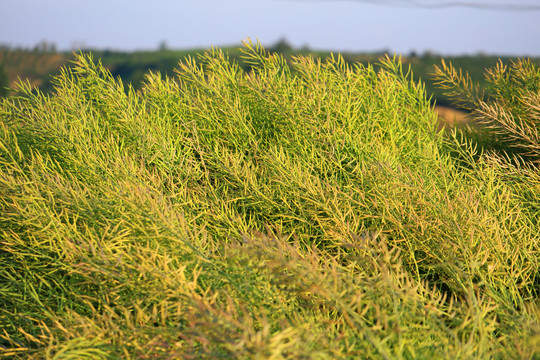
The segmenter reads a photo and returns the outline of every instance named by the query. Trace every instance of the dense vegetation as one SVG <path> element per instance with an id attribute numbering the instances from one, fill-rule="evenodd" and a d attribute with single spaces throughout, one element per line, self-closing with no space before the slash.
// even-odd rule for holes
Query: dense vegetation
<path id="1" fill-rule="evenodd" d="M 155 51 L 146 51 L 124 52 L 105 50 L 91 50 L 94 57 L 99 59 L 115 78 L 120 76 L 126 88 L 130 85 L 137 89 L 142 87 L 145 74 L 149 71 L 159 72 L 163 75 L 173 76 L 178 60 L 189 56 L 197 61 L 199 55 L 204 53 L 205 49 L 173 50 L 164 47 Z M 31 50 L 15 49 L 0 46 L 0 68 L 3 63 L 11 84 L 15 83 L 19 77 L 23 79 L 28 78 L 32 84 L 41 90 L 47 92 L 52 91 L 51 74 L 58 75 L 62 66 L 71 66 L 76 54 L 56 52 L 53 46 L 44 43 Z M 425 83 L 427 95 L 441 105 L 452 105 L 451 100 L 440 88 L 436 87 L 432 78 L 434 66 L 440 64 L 442 56 L 432 53 L 417 54 L 413 52 L 400 58 L 406 67 L 410 66 L 416 81 L 420 80 Z M 497 65 L 500 60 L 505 65 L 510 65 L 514 58 L 510 57 L 477 54 L 479 55 L 445 56 L 444 59 L 470 74 L 472 81 L 479 84 L 481 88 L 486 88 L 488 84 L 484 77 L 484 70 Z M 332 56 L 331 52 L 312 50 L 308 48 L 298 49 L 293 48 L 286 40 L 282 39 L 268 48 L 269 52 L 280 54 L 290 63 L 295 55 L 310 56 L 324 60 Z M 376 66 L 380 58 L 384 58 L 386 52 L 382 51 L 378 53 L 345 53 L 341 54 L 345 62 L 351 66 L 359 62 L 365 66 L 369 64 Z M 249 71 L 249 65 L 243 60 L 241 50 L 234 46 L 224 48 L 231 60 L 237 62 L 242 69 Z M 540 66 L 540 58 L 532 58 L 532 63 Z"/>
<path id="2" fill-rule="evenodd" d="M 74 67 L 64 68 L 53 81 L 54 89 L 48 95 L 22 84 L 18 96 L 0 100 L 0 153 L 0 349 L 5 357 L 66 359 L 143 358 L 341 359 L 376 358 L 532 358 L 540 352 L 539 251 L 540 174 L 529 159 L 513 162 L 496 152 L 482 152 L 477 142 L 456 131 L 445 133 L 435 131 L 436 120 L 422 85 L 411 80 L 396 59 L 385 58 L 378 66 L 349 65 L 339 56 L 322 61 L 300 56 L 287 60 L 248 42 L 242 50 L 247 72 L 220 50 L 210 50 L 197 61 L 189 58 L 179 64 L 174 77 L 148 73 L 139 92 L 127 87 L 88 55 L 77 55 Z M 538 110 L 518 113 L 519 103 L 507 108 L 518 119 L 538 118 Z M 506 88 L 510 94 L 524 84 L 518 67 Z M 532 87 L 526 94 L 539 96 Z"/>

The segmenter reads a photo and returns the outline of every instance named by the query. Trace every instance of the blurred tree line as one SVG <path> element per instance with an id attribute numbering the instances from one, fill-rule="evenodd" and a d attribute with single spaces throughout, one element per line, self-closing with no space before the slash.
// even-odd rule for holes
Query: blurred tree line
<path id="1" fill-rule="evenodd" d="M 3 64 L 0 64 L 0 98 L 3 97 L 7 96 L 8 92 L 9 82 L 7 74 L 4 68 Z"/>

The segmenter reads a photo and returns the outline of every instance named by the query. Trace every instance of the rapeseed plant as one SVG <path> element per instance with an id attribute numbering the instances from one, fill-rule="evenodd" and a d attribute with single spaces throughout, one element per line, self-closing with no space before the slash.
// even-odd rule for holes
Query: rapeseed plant
<path id="1" fill-rule="evenodd" d="M 242 50 L 251 70 L 245 73 L 219 49 L 211 49 L 196 62 L 191 59 L 179 63 L 175 79 L 150 72 L 141 91 L 127 88 L 90 55 L 78 54 L 74 68 L 66 68 L 54 80 L 55 90 L 48 96 L 21 82 L 18 96 L 1 100 L 0 107 L 0 354 L 9 359 L 206 358 L 272 359 L 441 358 L 535 358 L 539 349 L 537 197 L 540 181 L 537 171 L 476 156 L 477 149 L 464 137 L 444 138 L 421 84 L 415 83 L 396 57 L 382 59 L 379 71 L 370 66 L 348 66 L 339 55 L 322 61 L 299 56 L 290 63 L 248 40 Z"/>

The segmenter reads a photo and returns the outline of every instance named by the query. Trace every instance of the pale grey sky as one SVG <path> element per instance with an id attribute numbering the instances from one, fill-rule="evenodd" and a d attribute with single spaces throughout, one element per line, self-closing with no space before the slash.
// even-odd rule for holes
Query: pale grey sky
<path id="1" fill-rule="evenodd" d="M 267 46 L 284 37 L 296 47 L 307 45 L 315 49 L 362 52 L 386 49 L 405 54 L 413 50 L 420 53 L 427 50 L 443 54 L 475 54 L 479 52 L 499 55 L 540 56 L 540 10 L 513 11 L 508 9 L 490 9 L 465 6 L 438 6 L 446 4 L 527 5 L 540 7 L 540 0 L 464 0 L 460 1 L 430 0 L 311 0 L 104 0 L 0 0 L 0 44 L 12 46 L 32 47 L 41 40 L 53 41 L 61 51 L 80 47 L 121 50 L 154 49 L 164 40 L 170 48 L 185 48 L 236 45 L 246 38 L 259 39 Z M 420 6 L 409 6 L 413 2 Z"/>

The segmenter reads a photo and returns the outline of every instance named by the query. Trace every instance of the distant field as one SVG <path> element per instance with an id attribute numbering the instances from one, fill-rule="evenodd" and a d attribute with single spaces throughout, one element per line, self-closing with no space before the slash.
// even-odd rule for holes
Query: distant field
<path id="1" fill-rule="evenodd" d="M 28 80 L 32 86 L 40 88 L 46 88 L 51 74 L 55 74 L 63 66 L 68 64 L 69 59 L 73 59 L 70 54 L 60 53 L 42 53 L 30 51 L 4 49 L 0 49 L 0 63 L 3 67 L 8 79 L 10 87 L 14 87 L 19 78 Z"/>
<path id="2" fill-rule="evenodd" d="M 442 105 L 436 105 L 433 110 L 437 112 L 440 121 L 441 127 L 459 125 L 464 124 L 468 121 L 467 117 L 467 113 L 461 110 L 455 109 L 454 108 Z"/>

